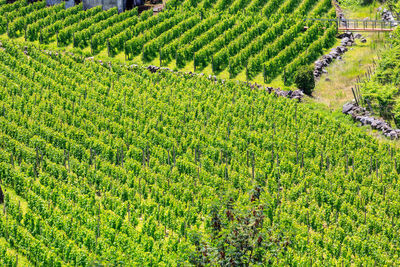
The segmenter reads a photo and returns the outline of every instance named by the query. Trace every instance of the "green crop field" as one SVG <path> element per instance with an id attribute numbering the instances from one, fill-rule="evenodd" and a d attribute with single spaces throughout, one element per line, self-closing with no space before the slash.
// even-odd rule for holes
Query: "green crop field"
<path id="1" fill-rule="evenodd" d="M 268 0 L 168 1 L 164 10 L 156 15 L 144 10 L 139 16 L 136 8 L 119 14 L 115 7 L 104 12 L 100 6 L 83 12 L 81 4 L 65 10 L 64 4 L 46 7 L 44 2 L 27 3 L 21 0 L 11 3 L 0 0 L 0 134 L 0 266 L 397 266 L 400 261 L 400 153 L 397 141 L 377 137 L 364 127 L 357 127 L 350 117 L 327 109 L 315 99 L 308 97 L 302 101 L 279 96 L 278 92 L 235 80 L 243 71 L 250 80 L 261 74 L 266 83 L 279 77 L 289 84 L 295 83 L 295 73 L 311 64 L 336 43 L 337 28 L 335 24 L 306 21 L 306 17 L 336 17 L 331 1 L 301 0 Z M 171 67 L 155 70 L 141 66 L 155 63 Z M 209 67 L 219 78 L 198 74 Z M 185 72 L 189 67 L 196 67 L 197 74 Z M 126 61 L 117 56 L 126 53 Z M 389 59 L 381 58 L 381 66 Z M 231 79 L 222 76 L 227 71 Z"/>
<path id="2" fill-rule="evenodd" d="M 266 82 L 270 82 L 279 75 L 285 73 L 286 82 L 290 84 L 295 69 L 300 66 L 309 64 L 318 58 L 324 49 L 329 48 L 335 41 L 336 25 L 307 22 L 303 18 L 335 18 L 335 11 L 330 0 L 270 0 L 221 0 L 214 2 L 209 0 L 180 2 L 171 0 L 167 2 L 167 8 L 154 17 L 152 9 L 138 15 L 137 8 L 118 14 L 116 7 L 103 12 L 101 6 L 84 11 L 80 5 L 65 10 L 64 4 L 48 7 L 42 2 L 38 2 L 33 5 L 26 5 L 26 0 L 19 0 L 13 4 L 13 11 L 9 13 L 10 5 L 0 5 L 0 12 L 4 17 L 0 24 L 0 32 L 11 38 L 22 37 L 26 40 L 40 44 L 50 44 L 57 47 L 79 48 L 84 50 L 87 56 L 99 54 L 103 51 L 112 58 L 122 53 L 127 58 L 138 64 L 146 64 L 155 63 L 179 69 L 203 70 L 210 69 L 212 73 L 219 74 L 223 73 L 232 78 L 244 73 L 246 79 L 252 79 L 261 74 Z M 305 25 L 311 28 L 304 32 Z"/>

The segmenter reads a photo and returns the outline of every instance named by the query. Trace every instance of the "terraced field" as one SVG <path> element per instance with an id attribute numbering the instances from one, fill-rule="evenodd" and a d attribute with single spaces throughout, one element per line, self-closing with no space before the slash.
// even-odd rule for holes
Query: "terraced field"
<path id="1" fill-rule="evenodd" d="M 0 107 L 0 177 L 5 194 L 4 214 L 0 215 L 0 236 L 5 240 L 1 250 L 9 257 L 1 257 L 0 262 L 15 264 L 14 252 L 34 265 L 91 265 L 95 262 L 116 265 L 198 265 L 203 259 L 213 265 L 228 259 L 216 254 L 201 254 L 202 249 L 228 250 L 227 244 L 219 247 L 213 222 L 217 218 L 224 227 L 230 227 L 230 217 L 225 215 L 227 210 L 240 217 L 242 213 L 259 207 L 263 209 L 259 234 L 262 240 L 254 246 L 262 258 L 247 259 L 254 264 L 268 259 L 273 265 L 300 263 L 329 264 L 395 264 L 398 260 L 399 210 L 398 152 L 395 147 L 382 144 L 358 130 L 350 127 L 346 121 L 340 122 L 314 109 L 283 98 L 277 98 L 264 90 L 251 90 L 245 85 L 216 82 L 201 77 L 183 76 L 167 72 L 151 73 L 143 69 L 104 64 L 66 55 L 42 52 L 33 47 L 24 48 L 6 41 L 0 51 Z M 269 240 L 283 240 L 271 244 Z"/>
<path id="2" fill-rule="evenodd" d="M 198 70 L 209 69 L 213 73 L 234 78 L 240 74 L 250 80 L 261 75 L 267 83 L 283 73 L 285 82 L 291 83 L 294 70 L 300 66 L 309 64 L 334 43 L 336 30 L 335 25 L 302 21 L 307 17 L 335 17 L 335 12 L 330 0 L 270 0 L 220 0 L 215 2 L 204 0 L 199 2 L 191 1 L 168 1 L 166 9 L 155 17 L 152 10 L 142 12 L 139 17 L 136 9 L 118 14 L 116 7 L 104 12 L 100 6 L 83 12 L 81 4 L 66 10 L 62 4 L 51 7 L 45 7 L 42 1 L 28 6 L 24 0 L 20 0 L 11 5 L 3 4 L 0 8 L 0 14 L 4 17 L 0 25 L 0 33 L 6 33 L 11 38 L 23 37 L 29 41 L 42 44 L 53 44 L 53 47 L 82 48 L 88 57 L 102 52 L 111 57 L 123 54 L 134 63 L 147 65 L 152 64 L 181 69 Z M 310 28 L 304 31 L 306 24 Z"/>
<path id="3" fill-rule="evenodd" d="M 64 4 L 46 7 L 44 2 L 29 3 L 21 0 L 11 3 L 0 1 L 0 266 L 354 266 L 396 266 L 399 261 L 400 211 L 399 152 L 397 143 L 376 138 L 359 128 L 345 115 L 330 112 L 309 98 L 304 103 L 280 96 L 280 91 L 235 80 L 261 78 L 267 83 L 280 78 L 287 84 L 293 83 L 295 72 L 308 66 L 336 41 L 336 26 L 303 19 L 307 17 L 336 17 L 330 0 L 236 0 L 168 1 L 165 10 L 154 16 L 150 10 L 139 14 L 135 9 L 118 14 L 117 9 L 102 10 L 100 6 L 83 12 L 81 4 L 65 10 Z M 388 74 L 383 63 L 396 61 L 390 53 L 381 59 L 379 73 Z M 220 78 L 192 74 L 186 70 L 215 73 Z M 167 65 L 170 69 L 146 68 L 141 65 Z"/>

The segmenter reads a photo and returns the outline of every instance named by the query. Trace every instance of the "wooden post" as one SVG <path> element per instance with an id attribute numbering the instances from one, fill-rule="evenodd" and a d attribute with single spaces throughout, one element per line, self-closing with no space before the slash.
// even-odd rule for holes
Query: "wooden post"
<path id="1" fill-rule="evenodd" d="M 246 64 L 246 81 L 248 82 L 249 81 L 248 68 L 248 61 Z"/>
<path id="2" fill-rule="evenodd" d="M 263 64 L 263 73 L 264 83 L 266 83 L 266 77 L 265 68 L 265 64 Z"/>
<path id="3" fill-rule="evenodd" d="M 159 64 L 161 68 L 162 66 L 162 55 L 161 48 L 160 46 L 159 53 L 159 61 L 160 63 Z"/>
<path id="4" fill-rule="evenodd" d="M 129 56 L 127 59 L 126 43 L 126 41 L 124 41 L 124 50 L 125 58 L 125 62 L 128 58 L 129 60 Z"/>
<path id="5" fill-rule="evenodd" d="M 254 153 L 252 150 L 252 177 L 253 181 L 255 177 L 255 162 Z"/>
<path id="6" fill-rule="evenodd" d="M 71 169 L 70 164 L 70 154 L 68 150 L 67 152 L 68 166 L 68 171 L 69 173 Z"/>
<path id="7" fill-rule="evenodd" d="M 3 215 L 6 215 L 7 204 L 5 196 L 4 198 L 3 213 Z"/>
<path id="8" fill-rule="evenodd" d="M 196 64 L 195 57 L 195 53 L 194 51 L 193 57 L 194 71 L 195 73 L 196 71 Z"/>
<path id="9" fill-rule="evenodd" d="M 110 57 L 110 46 L 109 39 L 107 39 L 107 47 L 108 57 Z"/>
<path id="10" fill-rule="evenodd" d="M 130 216 L 130 202 L 128 202 L 127 207 L 128 219 L 129 223 L 131 221 Z"/>
<path id="11" fill-rule="evenodd" d="M 231 66 L 231 59 L 229 58 L 228 64 L 229 78 L 232 79 Z"/>
<path id="12" fill-rule="evenodd" d="M 357 100 L 356 94 L 355 93 L 353 87 L 351 89 L 356 102 L 357 107 L 359 104 Z"/>
<path id="13" fill-rule="evenodd" d="M 211 60 L 212 73 L 214 74 L 215 70 L 214 72 L 214 61 L 213 54 Z"/>

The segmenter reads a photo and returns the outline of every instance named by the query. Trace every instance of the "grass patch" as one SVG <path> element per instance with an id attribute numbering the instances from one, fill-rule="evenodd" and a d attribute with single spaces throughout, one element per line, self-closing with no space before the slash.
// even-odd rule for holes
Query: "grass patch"
<path id="1" fill-rule="evenodd" d="M 373 67 L 373 60 L 377 61 L 377 58 L 383 48 L 387 37 L 382 33 L 369 33 L 363 34 L 367 39 L 367 43 L 362 43 L 358 40 L 356 40 L 356 44 L 349 48 L 349 51 L 342 56 L 342 60 L 336 60 L 329 66 L 325 69 L 329 72 L 322 75 L 316 83 L 316 87 L 314 93 L 315 99 L 327 105 L 331 109 L 341 109 L 342 105 L 354 98 L 351 89 L 356 83 L 357 77 L 364 75 L 369 67 Z"/>
<path id="2" fill-rule="evenodd" d="M 377 9 L 382 5 L 378 2 L 374 1 L 371 5 L 366 6 L 360 5 L 353 5 L 345 6 L 344 13 L 346 18 L 351 19 L 362 19 L 367 18 L 375 20 L 376 19 L 380 19 L 380 17 L 377 13 Z"/>

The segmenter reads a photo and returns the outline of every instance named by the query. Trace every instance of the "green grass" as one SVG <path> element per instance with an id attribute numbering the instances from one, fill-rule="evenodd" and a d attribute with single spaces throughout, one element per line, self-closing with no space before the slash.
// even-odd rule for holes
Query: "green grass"
<path id="1" fill-rule="evenodd" d="M 362 19 L 366 18 L 373 19 L 380 19 L 380 18 L 377 14 L 377 9 L 382 5 L 378 2 L 374 0 L 374 3 L 370 5 L 365 6 L 359 5 L 349 6 L 345 6 L 345 8 L 341 7 L 344 9 L 345 17 L 349 19 Z"/>
<path id="2" fill-rule="evenodd" d="M 365 35 L 368 41 L 364 44 L 357 40 L 355 46 L 349 47 L 349 51 L 342 56 L 342 60 L 336 60 L 329 66 L 325 69 L 329 72 L 322 75 L 316 83 L 316 87 L 314 93 L 315 99 L 327 105 L 331 109 L 341 109 L 343 104 L 350 101 L 354 98 L 351 89 L 356 83 L 357 77 L 364 75 L 369 67 L 373 67 L 373 61 L 376 61 L 381 49 L 384 47 L 385 38 L 383 34 L 371 33 Z"/>

